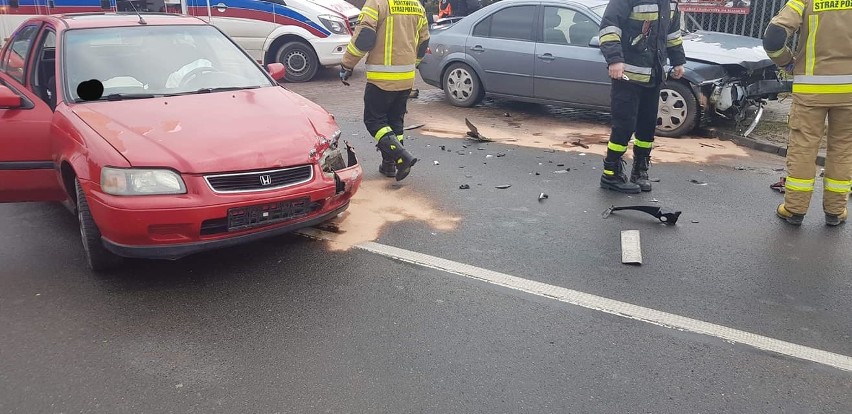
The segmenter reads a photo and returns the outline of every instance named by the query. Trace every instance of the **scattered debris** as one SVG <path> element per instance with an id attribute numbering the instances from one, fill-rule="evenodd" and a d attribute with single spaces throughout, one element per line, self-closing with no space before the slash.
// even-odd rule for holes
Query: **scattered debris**
<path id="1" fill-rule="evenodd" d="M 507 185 L 509 184 L 505 185 L 499 185 L 495 187 L 498 189 L 506 189 L 511 187 L 511 185 Z"/>
<path id="2" fill-rule="evenodd" d="M 339 225 L 336 223 L 327 222 L 327 223 L 321 225 L 315 226 L 318 229 L 324 231 L 333 233 L 340 234 L 341 232 Z"/>
<path id="3" fill-rule="evenodd" d="M 648 181 L 655 182 L 660 182 L 660 178 L 652 178 Z"/>
<path id="4" fill-rule="evenodd" d="M 485 156 L 487 157 L 485 158 L 493 158 L 493 155 L 489 154 Z"/>
<path id="5" fill-rule="evenodd" d="M 691 222 L 694 224 L 698 224 L 700 222 L 697 220 L 692 220 Z"/>
<path id="6" fill-rule="evenodd" d="M 718 147 L 717 145 L 702 143 L 700 143 L 700 146 L 705 147 L 713 148 L 717 148 Z"/>
<path id="7" fill-rule="evenodd" d="M 786 170 L 786 168 L 776 168 L 774 169 L 773 170 L 773 171 L 778 172 L 782 172 Z"/>
<path id="8" fill-rule="evenodd" d="M 541 174 L 538 172 L 536 172 L 535 175 L 538 176 Z"/>
<path id="9" fill-rule="evenodd" d="M 459 186 L 459 189 L 470 189 L 470 186 L 468 184 L 464 184 Z"/>
<path id="10" fill-rule="evenodd" d="M 491 141 L 493 140 L 487 138 L 479 133 L 477 128 L 466 118 L 465 119 L 466 125 L 468 126 L 469 130 L 466 135 L 477 140 L 482 141 Z"/>
<path id="11" fill-rule="evenodd" d="M 605 219 L 611 215 L 614 211 L 625 210 L 634 210 L 643 212 L 652 215 L 662 222 L 668 224 L 676 224 L 681 213 L 681 211 L 673 211 L 663 207 L 641 206 L 627 206 L 619 207 L 611 206 L 602 213 L 602 217 Z"/>
<path id="12" fill-rule="evenodd" d="M 785 193 L 785 191 L 786 177 L 781 177 L 779 181 L 775 183 L 770 185 L 770 188 L 777 191 L 781 193 Z"/>
<path id="13" fill-rule="evenodd" d="M 656 203 L 657 203 L 660 201 L 658 200 L 654 198 L 655 199 L 651 199 L 650 201 Z"/>
<path id="14" fill-rule="evenodd" d="M 441 150 L 444 151 L 446 150 L 446 147 L 444 145 L 440 145 Z"/>
<path id="15" fill-rule="evenodd" d="M 435 162 L 434 160 L 434 165 L 440 165 L 440 163 L 436 160 Z"/>
<path id="16" fill-rule="evenodd" d="M 407 130 L 409 130 L 418 129 L 426 125 L 422 123 L 421 123 L 419 124 L 418 124 L 407 126 L 402 129 Z"/>
<path id="17" fill-rule="evenodd" d="M 697 185 L 703 185 L 701 186 L 708 185 L 708 183 L 696 180 L 697 179 L 691 179 L 690 182 Z"/>
<path id="18" fill-rule="evenodd" d="M 570 168 L 562 170 L 558 170 L 554 171 L 554 174 L 564 174 L 569 172 L 570 170 Z"/>
<path id="19" fill-rule="evenodd" d="M 507 155 L 504 153 L 499 153 L 498 152 L 497 157 L 504 157 Z"/>
<path id="20" fill-rule="evenodd" d="M 456 154 L 461 155 L 465 155 L 465 151 L 461 150 L 460 150 L 456 152 L 458 153 Z"/>
<path id="21" fill-rule="evenodd" d="M 622 261 L 625 264 L 642 264 L 642 260 L 639 230 L 623 230 L 621 233 Z"/>
<path id="22" fill-rule="evenodd" d="M 582 156 L 586 156 L 586 153 L 580 153 L 577 155 Z"/>
<path id="23" fill-rule="evenodd" d="M 564 164 L 560 164 L 562 163 L 556 165 L 559 167 L 564 167 Z"/>
<path id="24" fill-rule="evenodd" d="M 548 198 L 548 195 L 542 192 L 539 196 L 538 199 L 540 202 Z"/>
<path id="25" fill-rule="evenodd" d="M 487 149 L 483 147 L 479 147 L 476 149 L 481 150 L 485 150 Z"/>
<path id="26" fill-rule="evenodd" d="M 505 114 L 504 112 L 504 117 L 511 117 L 511 114 L 507 112 Z"/>
<path id="27" fill-rule="evenodd" d="M 586 149 L 587 149 L 591 148 L 587 145 L 581 142 L 579 139 L 573 142 L 572 141 L 572 145 L 582 147 Z"/>
<path id="28" fill-rule="evenodd" d="M 557 152 L 553 149 L 545 149 L 544 152 L 549 153 L 554 153 Z"/>
<path id="29" fill-rule="evenodd" d="M 471 178 L 474 176 L 472 175 L 466 174 L 465 177 L 467 178 Z"/>

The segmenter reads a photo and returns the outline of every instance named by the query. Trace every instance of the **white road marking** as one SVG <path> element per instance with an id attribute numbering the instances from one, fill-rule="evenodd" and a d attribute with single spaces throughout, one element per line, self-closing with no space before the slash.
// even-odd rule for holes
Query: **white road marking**
<path id="1" fill-rule="evenodd" d="M 848 371 L 852 371 L 852 357 L 796 344 L 719 325 L 578 291 L 521 278 L 437 257 L 373 242 L 364 242 L 353 247 L 390 258 L 520 291 L 595 310 L 668 328 L 708 335 L 728 341 L 796 358 L 810 361 Z M 298 233 L 311 238 L 334 242 L 327 232 L 312 228 L 300 230 Z"/>

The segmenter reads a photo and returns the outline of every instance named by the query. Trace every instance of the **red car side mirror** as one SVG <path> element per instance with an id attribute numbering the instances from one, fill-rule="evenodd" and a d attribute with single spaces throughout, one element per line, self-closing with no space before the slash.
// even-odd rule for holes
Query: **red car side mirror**
<path id="1" fill-rule="evenodd" d="M 267 69 L 272 78 L 277 81 L 284 78 L 286 71 L 285 66 L 281 63 L 271 63 L 267 65 Z"/>
<path id="2" fill-rule="evenodd" d="M 20 108 L 23 104 L 22 98 L 6 86 L 0 85 L 0 109 L 15 109 Z"/>

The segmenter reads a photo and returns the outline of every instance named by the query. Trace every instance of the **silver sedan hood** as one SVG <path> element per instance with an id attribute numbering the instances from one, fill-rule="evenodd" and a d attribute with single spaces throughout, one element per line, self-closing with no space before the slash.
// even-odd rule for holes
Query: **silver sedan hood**
<path id="1" fill-rule="evenodd" d="M 749 70 L 759 69 L 774 65 L 765 52 L 760 39 L 724 33 L 704 31 L 698 31 L 683 36 L 685 53 L 688 60 L 698 61 L 707 63 L 723 65 L 737 65 L 742 66 Z"/>

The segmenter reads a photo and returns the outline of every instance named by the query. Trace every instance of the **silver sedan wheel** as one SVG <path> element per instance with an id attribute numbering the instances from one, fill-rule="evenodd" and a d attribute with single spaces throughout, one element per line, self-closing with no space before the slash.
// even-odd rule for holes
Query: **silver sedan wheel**
<path id="1" fill-rule="evenodd" d="M 660 93 L 658 120 L 658 129 L 667 131 L 671 131 L 681 126 L 686 122 L 688 109 L 687 105 L 686 98 L 676 91 L 669 89 L 662 89 Z"/>
<path id="2" fill-rule="evenodd" d="M 462 68 L 455 68 L 449 75 L 447 79 L 447 90 L 454 99 L 458 101 L 465 101 L 473 94 L 474 88 L 472 76 L 468 71 Z"/>

